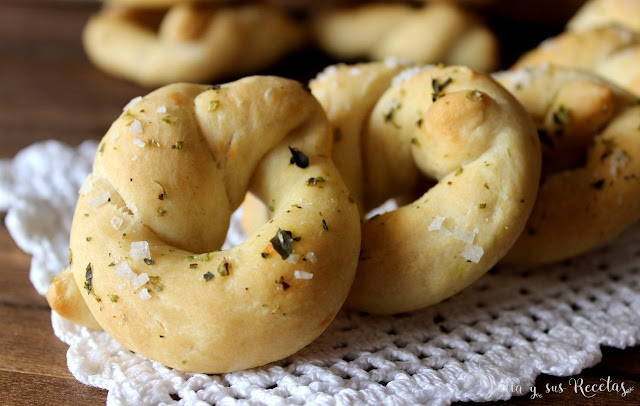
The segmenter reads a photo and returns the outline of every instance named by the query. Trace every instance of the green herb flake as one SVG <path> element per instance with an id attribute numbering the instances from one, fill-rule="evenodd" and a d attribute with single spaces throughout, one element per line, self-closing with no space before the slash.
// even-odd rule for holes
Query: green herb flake
<path id="1" fill-rule="evenodd" d="M 318 184 L 319 183 L 325 182 L 325 180 L 324 178 L 320 176 L 321 177 L 312 177 L 308 179 L 306 183 L 308 187 L 309 186 L 314 186 Z"/>
<path id="2" fill-rule="evenodd" d="M 158 199 L 161 200 L 165 200 L 167 197 L 167 192 L 164 186 L 156 180 L 153 180 L 153 182 L 157 184 L 161 189 L 162 191 L 163 192 L 158 195 Z"/>
<path id="3" fill-rule="evenodd" d="M 324 231 L 329 231 L 329 229 L 325 220 L 324 218 L 322 221 L 322 224 Z"/>
<path id="4" fill-rule="evenodd" d="M 384 121 L 393 125 L 393 126 L 398 129 L 402 127 L 393 121 L 395 112 L 399 110 L 402 106 L 401 103 L 393 102 L 390 106 L 388 112 L 383 114 Z"/>
<path id="5" fill-rule="evenodd" d="M 207 282 L 214 278 L 214 275 L 210 272 L 208 272 L 203 275 L 203 276 L 206 282 Z"/>
<path id="6" fill-rule="evenodd" d="M 71 248 L 69 248 L 68 255 L 68 261 L 69 265 L 72 265 L 73 263 L 73 254 Z"/>
<path id="7" fill-rule="evenodd" d="M 158 208 L 157 211 L 158 216 L 162 217 L 163 216 L 167 213 L 167 211 L 161 208 Z"/>
<path id="8" fill-rule="evenodd" d="M 416 127 L 421 128 L 423 124 L 423 119 L 421 118 L 416 121 Z"/>
<path id="9" fill-rule="evenodd" d="M 292 237 L 292 233 L 289 231 L 278 228 L 278 229 L 275 235 L 270 241 L 277 253 L 281 256 L 283 260 L 287 259 L 292 252 L 292 245 L 293 241 Z"/>
<path id="10" fill-rule="evenodd" d="M 488 206 L 487 205 L 486 203 L 482 203 L 478 205 L 479 209 L 484 209 Z"/>
<path id="11" fill-rule="evenodd" d="M 217 270 L 218 273 L 222 276 L 228 276 L 230 273 L 231 268 L 231 264 L 227 261 L 225 260 L 219 264 Z"/>
<path id="12" fill-rule="evenodd" d="M 289 146 L 289 149 L 292 155 L 291 159 L 290 160 L 290 164 L 294 164 L 300 168 L 304 168 L 308 167 L 309 163 L 309 159 L 303 152 Z"/>
<path id="13" fill-rule="evenodd" d="M 465 168 L 461 167 L 456 171 L 454 176 L 458 176 L 462 174 L 464 170 L 464 169 Z"/>
<path id="14" fill-rule="evenodd" d="M 181 150 L 183 147 L 183 141 L 177 141 L 173 146 L 172 144 L 172 149 Z"/>
<path id="15" fill-rule="evenodd" d="M 92 267 L 91 263 L 89 263 L 86 268 L 85 277 L 84 289 L 88 290 L 87 291 L 87 294 L 90 294 L 92 290 L 92 277 L 93 279 L 92 271 Z"/>
<path id="16" fill-rule="evenodd" d="M 566 124 L 570 121 L 571 117 L 571 110 L 562 105 L 560 105 L 557 110 L 554 111 L 552 115 L 553 120 L 554 124 L 559 125 L 557 126 L 562 126 Z"/>
<path id="17" fill-rule="evenodd" d="M 193 263 L 189 264 L 189 267 L 192 269 L 196 269 L 198 266 L 198 264 L 196 263 Z"/>
<path id="18" fill-rule="evenodd" d="M 148 286 L 148 290 L 152 289 L 157 292 L 162 292 L 164 288 L 164 286 L 161 282 L 161 278 L 162 277 L 158 276 L 149 275 L 149 281 L 145 284 Z"/>
<path id="19" fill-rule="evenodd" d="M 275 209 L 275 201 L 273 198 L 270 204 L 269 204 L 268 208 L 272 213 Z"/>
<path id="20" fill-rule="evenodd" d="M 117 303 L 119 299 L 119 296 L 114 294 L 108 294 L 107 296 L 112 303 Z"/>
<path id="21" fill-rule="evenodd" d="M 158 147 L 160 147 L 160 143 L 157 140 L 149 138 L 147 142 L 149 146 Z"/>
<path id="22" fill-rule="evenodd" d="M 172 123 L 171 118 L 169 115 L 167 115 L 163 117 L 162 116 L 161 121 L 169 125 L 173 124 Z"/>
<path id="23" fill-rule="evenodd" d="M 269 256 L 269 254 L 265 252 L 263 252 L 262 251 L 261 256 L 263 259 L 267 259 Z"/>
<path id="24" fill-rule="evenodd" d="M 115 260 L 111 262 L 108 266 L 110 267 L 114 267 L 116 265 L 116 261 Z"/>
<path id="25" fill-rule="evenodd" d="M 414 138 L 411 139 L 411 144 L 416 145 L 414 146 L 420 147 L 421 145 L 418 139 L 414 137 Z"/>
<path id="26" fill-rule="evenodd" d="M 488 185 L 488 183 L 486 183 L 482 186 L 488 190 L 490 189 Z"/>
<path id="27" fill-rule="evenodd" d="M 438 79 L 434 78 L 432 80 L 432 86 L 433 90 L 432 97 L 432 101 L 435 102 L 438 98 L 442 97 L 442 91 L 454 80 L 451 78 L 447 78 L 443 83 L 439 83 Z"/>
<path id="28" fill-rule="evenodd" d="M 99 151 L 100 155 L 102 155 L 105 147 L 105 142 L 102 142 L 100 146 Z"/>
<path id="29" fill-rule="evenodd" d="M 154 265 L 155 263 L 155 261 L 153 259 L 149 258 L 144 258 L 144 260 L 145 264 L 150 265 Z"/>
<path id="30" fill-rule="evenodd" d="M 92 237 L 86 237 L 86 241 L 89 242 L 92 240 Z"/>
<path id="31" fill-rule="evenodd" d="M 349 202 L 351 203 L 355 203 L 355 200 L 351 194 L 348 197 Z"/>
<path id="32" fill-rule="evenodd" d="M 211 260 L 211 256 L 210 253 L 205 253 L 203 254 L 191 256 L 187 256 L 186 261 L 191 262 L 207 262 Z"/>
<path id="33" fill-rule="evenodd" d="M 219 100 L 212 100 L 209 102 L 208 111 L 209 112 L 213 112 L 217 110 L 218 108 L 220 103 Z"/>

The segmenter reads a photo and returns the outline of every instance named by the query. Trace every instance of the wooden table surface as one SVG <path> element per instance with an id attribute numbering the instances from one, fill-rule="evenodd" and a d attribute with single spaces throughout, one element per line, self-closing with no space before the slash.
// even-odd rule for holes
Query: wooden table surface
<path id="1" fill-rule="evenodd" d="M 0 158 L 10 158 L 21 149 L 37 141 L 54 138 L 75 145 L 86 139 L 99 139 L 127 101 L 149 90 L 109 77 L 93 68 L 87 61 L 81 47 L 80 38 L 82 27 L 87 18 L 98 6 L 94 3 L 75 0 L 60 1 L 28 0 L 0 0 Z M 97 405 L 105 403 L 106 391 L 86 386 L 76 381 L 66 367 L 66 345 L 57 339 L 52 332 L 49 309 L 45 300 L 35 292 L 28 278 L 30 258 L 17 248 L 3 225 L 0 230 L 0 297 L 0 405 Z M 543 399 L 531 400 L 528 395 L 512 399 L 509 404 L 532 404 L 572 405 L 583 404 L 605 405 L 640 404 L 640 346 L 623 350 L 603 348 L 603 361 L 595 367 L 585 370 L 579 376 L 587 383 L 598 383 L 610 376 L 614 382 L 625 382 L 625 386 L 638 386 L 638 390 L 623 398 L 615 393 L 600 393 L 589 399 L 566 389 L 563 394 L 544 394 L 546 385 L 568 387 L 569 378 L 539 376 L 535 389 L 545 395 Z M 271 72 L 307 79 L 316 72 L 311 67 L 322 66 L 327 60 L 321 56 L 306 53 L 297 56 L 295 72 L 284 63 Z"/>

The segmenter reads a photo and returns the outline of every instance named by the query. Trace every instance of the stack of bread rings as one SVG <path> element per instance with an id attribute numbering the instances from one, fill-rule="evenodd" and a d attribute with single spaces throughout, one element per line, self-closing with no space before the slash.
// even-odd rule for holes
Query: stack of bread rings
<path id="1" fill-rule="evenodd" d="M 511 70 L 489 74 L 497 60 L 493 33 L 448 2 L 417 7 L 394 3 L 309 13 L 316 40 L 340 58 L 364 57 L 380 61 L 328 66 L 306 85 L 276 76 L 252 76 L 217 86 L 171 83 L 129 103 L 98 145 L 92 173 L 80 191 L 71 233 L 69 267 L 53 280 L 46 299 L 58 314 L 85 327 L 103 329 L 126 348 L 170 367 L 189 372 L 220 373 L 259 366 L 292 355 L 320 335 L 344 305 L 351 310 L 379 314 L 408 312 L 436 304 L 465 288 L 499 262 L 534 265 L 569 259 L 611 240 L 640 218 L 640 142 L 639 65 L 624 65 L 640 48 L 640 17 L 640 1 L 589 1 L 568 24 L 568 31 L 524 55 Z M 192 4 L 187 1 L 135 0 L 135 7 L 162 6 L 160 13 L 128 8 L 134 0 L 113 0 L 86 26 L 85 41 L 90 58 L 107 71 L 147 85 L 192 81 L 259 69 L 300 43 L 303 29 L 274 7 L 262 5 Z M 222 251 L 231 214 L 242 205 L 246 241 Z M 427 46 L 413 40 L 436 26 L 423 21 L 439 22 Z M 238 50 L 248 47 L 250 59 L 238 58 Z M 372 216 L 371 211 L 384 204 L 390 209 Z M 126 44 L 124 52 L 103 44 Z"/>

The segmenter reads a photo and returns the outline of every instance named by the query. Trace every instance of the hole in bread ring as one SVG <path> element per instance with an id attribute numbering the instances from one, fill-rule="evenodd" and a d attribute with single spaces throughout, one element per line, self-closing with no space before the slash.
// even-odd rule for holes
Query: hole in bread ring
<path id="1" fill-rule="evenodd" d="M 463 67 L 426 66 L 407 69 L 390 63 L 373 63 L 353 66 L 338 66 L 327 69 L 311 83 L 311 90 L 326 110 L 330 120 L 343 136 L 334 146 L 334 158 L 363 213 L 390 198 L 410 194 L 422 177 L 438 182 L 415 201 L 364 222 L 362 228 L 363 240 L 356 279 L 347 303 L 351 308 L 374 313 L 397 313 L 417 309 L 440 301 L 462 289 L 492 267 L 509 249 L 523 228 L 536 194 L 540 167 L 540 148 L 533 122 L 511 95 L 489 77 Z"/>
<path id="2" fill-rule="evenodd" d="M 359 215 L 336 168 L 329 158 L 332 132 L 320 105 L 298 82 L 271 77 L 254 77 L 215 87 L 181 84 L 167 86 L 151 93 L 129 107 L 107 132 L 96 154 L 93 173 L 83 188 L 77 204 L 71 234 L 72 268 L 78 289 L 99 325 L 120 343 L 137 353 L 183 371 L 217 373 L 253 367 L 286 357 L 313 341 L 328 325 L 343 304 L 354 276 L 360 239 Z M 231 212 L 239 205 L 249 185 L 258 196 L 275 201 L 274 218 L 233 249 L 218 251 L 226 232 Z M 293 149 L 307 158 L 307 166 L 291 162 Z M 323 177 L 322 189 L 305 184 L 310 176 Z M 131 130 L 133 120 L 140 122 L 141 132 Z M 311 252 L 315 261 L 302 261 Z M 218 103 L 215 111 L 208 108 L 214 100 Z"/>
<path id="3" fill-rule="evenodd" d="M 548 140 L 543 147 L 543 178 L 538 197 L 525 231 L 504 260 L 513 263 L 534 264 L 559 261 L 587 251 L 613 238 L 640 218 L 640 206 L 638 197 L 640 193 L 640 109 L 633 95 L 594 75 L 559 67 L 538 67 L 498 73 L 495 78 L 514 94 L 530 113 L 542 133 Z"/>

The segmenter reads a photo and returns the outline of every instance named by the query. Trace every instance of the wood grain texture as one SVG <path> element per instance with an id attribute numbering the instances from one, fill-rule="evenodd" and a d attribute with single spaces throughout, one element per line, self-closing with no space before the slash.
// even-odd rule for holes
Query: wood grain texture
<path id="1" fill-rule="evenodd" d="M 82 50 L 80 36 L 84 21 L 99 7 L 96 1 L 69 0 L 63 1 L 39 0 L 0 0 L 0 158 L 7 158 L 36 141 L 53 138 L 75 145 L 86 139 L 100 139 L 127 101 L 150 90 L 108 76 L 93 68 L 86 59 Z M 30 258 L 16 247 L 5 227 L 0 226 L 0 385 L 0 405 L 98 405 L 106 403 L 106 391 L 83 385 L 73 378 L 66 366 L 67 346 L 55 337 L 51 329 L 50 313 L 45 300 L 35 292 L 28 278 Z M 543 394 L 544 398 L 532 400 L 528 394 L 505 402 L 496 402 L 488 404 L 539 405 L 640 405 L 640 346 L 626 350 L 604 349 L 602 362 L 578 375 L 586 384 L 599 382 L 602 378 L 637 386 L 638 390 L 623 398 L 617 393 L 600 393 L 589 400 L 567 388 L 571 378 L 540 376 L 535 384 L 539 393 L 549 386 L 563 384 L 565 391 L 555 394 Z M 306 50 L 266 72 L 307 80 L 331 60 L 323 56 Z M 502 26 L 502 30 L 511 30 L 513 26 Z"/>

